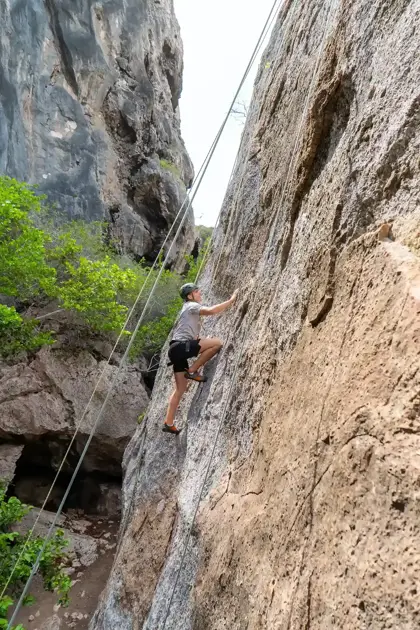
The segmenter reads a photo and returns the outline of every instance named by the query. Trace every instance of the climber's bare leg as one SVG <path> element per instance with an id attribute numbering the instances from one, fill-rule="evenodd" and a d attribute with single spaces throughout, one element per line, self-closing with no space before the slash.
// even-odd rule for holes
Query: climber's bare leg
<path id="1" fill-rule="evenodd" d="M 189 383 L 185 378 L 183 372 L 174 372 L 175 380 L 175 389 L 172 394 L 170 398 L 167 412 L 165 420 L 165 424 L 169 426 L 174 425 L 174 421 L 176 412 L 182 397 L 188 387 Z"/>
<path id="2" fill-rule="evenodd" d="M 221 350 L 223 344 L 221 340 L 217 338 L 200 338 L 200 346 L 201 350 L 198 358 L 190 367 L 188 371 L 191 373 L 195 372 L 206 363 Z"/>

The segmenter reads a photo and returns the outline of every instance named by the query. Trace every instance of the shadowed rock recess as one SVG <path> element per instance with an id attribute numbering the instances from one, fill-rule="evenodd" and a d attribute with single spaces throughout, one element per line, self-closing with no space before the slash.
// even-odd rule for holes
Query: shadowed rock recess
<path id="1" fill-rule="evenodd" d="M 237 286 L 242 289 L 238 306 L 205 327 L 205 334 L 218 334 L 226 341 L 222 354 L 207 369 L 209 380 L 200 391 L 192 387 L 182 404 L 178 423 L 184 428 L 178 439 L 162 435 L 160 427 L 171 386 L 170 368 L 160 369 L 147 419 L 138 429 L 125 454 L 124 510 L 118 554 L 90 630 L 254 630 L 258 629 L 299 630 L 413 630 L 420 625 L 420 528 L 419 390 L 420 226 L 419 203 L 420 6 L 416 0 L 288 1 L 283 8 L 262 61 L 234 176 L 225 200 L 212 256 L 202 283 L 207 302 L 223 299 Z M 170 611 L 168 606 L 191 524 L 191 535 Z M 204 477 L 219 422 L 221 429 L 206 483 Z M 202 488 L 203 499 L 193 526 L 191 520 Z"/>
<path id="2" fill-rule="evenodd" d="M 182 85 L 182 44 L 171 0 L 22 0 L 18 2 L 0 1 L 1 39 L 0 48 L 0 172 L 38 184 L 59 211 L 76 218 L 112 221 L 113 234 L 121 244 L 122 250 L 151 260 L 157 252 L 182 202 L 193 175 L 192 166 L 180 136 L 178 103 Z M 193 219 L 191 213 L 172 257 L 174 263 L 180 252 L 191 251 L 194 243 Z"/>

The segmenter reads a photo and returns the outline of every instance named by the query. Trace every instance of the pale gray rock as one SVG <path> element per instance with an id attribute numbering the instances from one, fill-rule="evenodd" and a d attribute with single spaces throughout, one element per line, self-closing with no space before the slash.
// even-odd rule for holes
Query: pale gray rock
<path id="1" fill-rule="evenodd" d="M 0 16 L 2 35 L 0 45 L 0 172 L 37 184 L 55 206 L 57 212 L 72 217 L 110 221 L 116 237 L 120 239 L 122 249 L 139 257 L 155 255 L 184 198 L 193 176 L 192 166 L 180 135 L 179 110 L 178 104 L 182 86 L 182 43 L 171 0 L 28 0 L 16 1 L 0 0 Z M 172 257 L 174 262 L 194 245 L 193 217 L 191 212 Z"/>
<path id="2" fill-rule="evenodd" d="M 42 630 L 60 630 L 62 627 L 62 619 L 56 614 L 44 621 L 43 624 Z"/>
<path id="3" fill-rule="evenodd" d="M 23 449 L 23 445 L 2 444 L 0 447 L 0 480 L 7 486 L 13 479 L 15 472 L 17 462 L 21 454 Z"/>
<path id="4" fill-rule="evenodd" d="M 122 496 L 121 485 L 107 482 L 109 483 L 99 483 L 100 496 L 96 504 L 96 512 L 100 515 L 102 514 L 108 518 L 117 517 L 121 514 Z"/>
<path id="5" fill-rule="evenodd" d="M 65 516 L 59 516 L 55 525 L 64 531 L 65 538 L 70 542 L 66 550 L 69 554 L 77 560 L 79 566 L 87 567 L 94 563 L 98 557 L 98 541 L 94 538 L 86 534 L 80 534 L 73 531 L 71 519 L 68 522 Z M 34 507 L 15 527 L 16 531 L 23 533 L 30 531 L 34 526 L 37 519 L 37 522 L 34 531 L 34 536 L 45 537 L 55 518 L 55 514 L 45 510 L 41 511 Z M 76 567 L 76 560 L 72 563 Z"/>

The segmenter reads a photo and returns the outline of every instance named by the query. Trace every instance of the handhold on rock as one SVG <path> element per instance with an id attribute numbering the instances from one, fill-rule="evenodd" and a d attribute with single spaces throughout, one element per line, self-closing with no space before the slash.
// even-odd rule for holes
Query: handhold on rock
<path id="1" fill-rule="evenodd" d="M 380 226 L 380 227 L 377 233 L 378 239 L 381 243 L 382 242 L 386 240 L 391 240 L 391 231 L 392 225 L 389 223 L 385 223 Z"/>

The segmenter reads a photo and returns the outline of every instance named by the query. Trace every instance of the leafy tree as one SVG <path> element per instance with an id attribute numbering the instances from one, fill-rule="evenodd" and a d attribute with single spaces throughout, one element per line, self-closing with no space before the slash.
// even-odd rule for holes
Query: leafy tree
<path id="1" fill-rule="evenodd" d="M 55 269 L 48 264 L 47 257 L 47 246 L 50 241 L 50 237 L 40 230 L 35 229 L 28 213 L 40 213 L 42 197 L 37 197 L 27 185 L 6 177 L 0 177 L 0 293 L 22 299 L 35 296 L 41 293 L 50 294 L 54 292 L 55 282 Z"/>
<path id="2" fill-rule="evenodd" d="M 99 224 L 89 227 L 82 222 L 71 222 L 67 225 L 55 226 L 43 205 L 44 197 L 39 197 L 28 185 L 7 177 L 0 177 L 0 294 L 16 298 L 23 304 L 35 301 L 56 300 L 61 307 L 77 312 L 88 326 L 99 332 L 119 331 L 124 322 L 128 304 L 132 303 L 135 290 L 138 285 L 138 275 L 120 266 L 108 256 L 109 248 L 97 237 Z M 53 340 L 50 333 L 39 330 L 39 323 L 24 318 L 14 309 L 0 304 L 0 355 L 6 358 L 25 350 L 31 351 Z M 82 256 L 82 251 L 90 251 L 94 260 Z M 51 229 L 49 234 L 39 226 L 43 224 Z"/>
<path id="3" fill-rule="evenodd" d="M 37 349 L 44 345 L 48 345 L 53 343 L 53 338 L 49 332 L 40 331 L 36 320 L 30 319 L 24 320 L 16 311 L 15 307 L 10 307 L 0 304 L 0 333 L 1 355 L 6 358 L 13 356 L 23 351 L 32 351 Z"/>
<path id="4" fill-rule="evenodd" d="M 61 285 L 57 291 L 64 308 L 74 310 L 83 316 L 84 320 L 94 329 L 104 331 L 119 331 L 123 327 L 128 309 L 118 298 L 131 302 L 135 290 L 137 278 L 134 272 L 122 269 L 107 257 L 101 261 L 91 261 L 83 257 L 78 260 L 77 266 L 66 262 L 68 277 Z"/>
<path id="5" fill-rule="evenodd" d="M 37 196 L 31 186 L 6 177 L 0 177 L 0 294 L 18 298 L 22 309 L 30 302 L 56 302 L 59 307 L 77 313 L 85 324 L 93 330 L 107 334 L 120 332 L 130 307 L 143 286 L 142 297 L 124 334 L 128 335 L 145 304 L 162 264 L 151 272 L 145 261 L 135 262 L 127 256 L 117 254 L 115 245 L 107 240 L 107 226 L 100 222 L 67 221 L 44 204 L 45 197 Z M 132 353 L 133 358 L 140 353 L 153 354 L 160 349 L 172 327 L 182 303 L 178 295 L 179 286 L 184 282 L 194 280 L 202 258 L 202 251 L 197 261 L 187 256 L 188 268 L 186 278 L 165 268 L 149 304 L 145 320 L 136 337 Z M 42 345 L 53 343 L 53 337 L 45 328 L 47 322 L 40 323 L 26 318 L 13 308 L 0 304 L 0 356 L 10 357 L 23 351 L 33 351 Z"/>
<path id="6" fill-rule="evenodd" d="M 204 242 L 209 241 L 207 240 L 211 238 L 213 231 L 213 229 L 215 228 L 202 225 L 197 225 L 196 229 L 201 240 Z"/>
<path id="7" fill-rule="evenodd" d="M 19 596 L 29 576 L 44 541 L 43 537 L 35 537 L 28 540 L 28 535 L 23 535 L 13 530 L 13 525 L 21 520 L 33 507 L 24 504 L 14 497 L 7 499 L 4 485 L 1 485 L 0 492 L 0 592 L 6 589 L 5 594 L 0 597 L 0 629 L 7 628 L 8 623 L 7 618 L 8 609 L 14 604 L 15 598 Z M 62 530 L 57 530 L 47 545 L 40 562 L 40 572 L 45 590 L 57 593 L 59 604 L 68 605 L 71 578 L 64 572 L 63 564 L 66 560 L 65 549 L 68 543 Z M 28 596 L 24 605 L 30 605 L 35 601 L 32 596 Z M 14 630 L 24 630 L 23 625 L 17 625 Z"/>
<path id="8" fill-rule="evenodd" d="M 131 356 L 134 357 L 141 354 L 145 354 L 150 356 L 160 351 L 176 320 L 183 303 L 178 292 L 181 283 L 194 282 L 202 265 L 205 254 L 207 250 L 208 242 L 208 238 L 202 248 L 196 260 L 191 256 L 186 257 L 188 268 L 187 274 L 182 278 L 167 270 L 163 272 L 162 277 L 161 286 L 165 286 L 168 282 L 176 280 L 176 287 L 172 292 L 168 293 L 168 299 L 160 303 L 160 313 L 156 313 L 156 307 L 152 315 L 149 313 L 145 322 L 140 328 L 132 345 Z"/>

